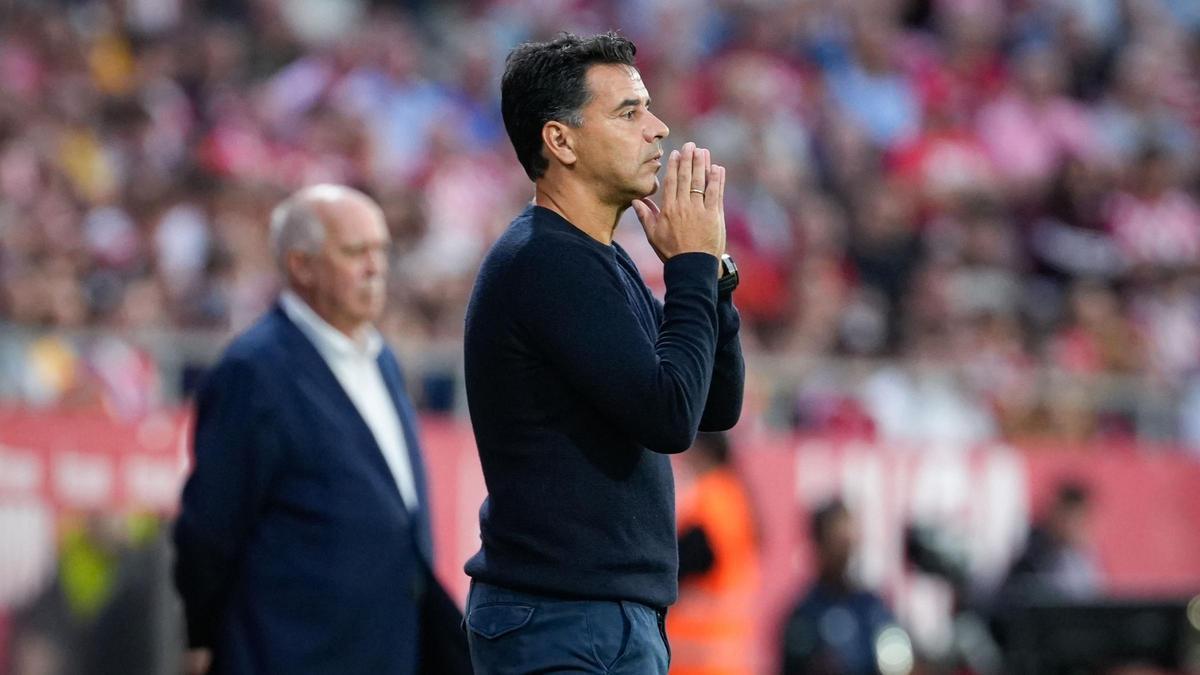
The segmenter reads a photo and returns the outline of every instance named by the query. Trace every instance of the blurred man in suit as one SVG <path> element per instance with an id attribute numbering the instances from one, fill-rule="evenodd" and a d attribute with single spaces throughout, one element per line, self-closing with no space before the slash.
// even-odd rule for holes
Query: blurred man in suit
<path id="1" fill-rule="evenodd" d="M 198 392 L 195 431 L 195 465 L 185 487 L 176 529 L 176 582 L 184 601 L 189 636 L 188 670 L 193 673 L 369 673 L 407 675 L 418 670 L 422 598 L 440 591 L 429 570 L 432 550 L 428 504 L 414 411 L 407 397 L 399 364 L 373 326 L 384 308 L 390 239 L 381 209 L 364 194 L 342 186 L 322 185 L 303 189 L 280 204 L 271 215 L 271 245 L 287 285 L 275 307 L 233 342 Z"/>

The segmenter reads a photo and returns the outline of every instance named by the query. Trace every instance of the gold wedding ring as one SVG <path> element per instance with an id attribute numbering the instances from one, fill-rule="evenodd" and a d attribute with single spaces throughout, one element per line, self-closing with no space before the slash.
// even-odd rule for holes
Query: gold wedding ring
<path id="1" fill-rule="evenodd" d="M 691 191 L 689 192 L 704 195 L 706 191 L 699 189 L 693 188 L 689 190 Z"/>

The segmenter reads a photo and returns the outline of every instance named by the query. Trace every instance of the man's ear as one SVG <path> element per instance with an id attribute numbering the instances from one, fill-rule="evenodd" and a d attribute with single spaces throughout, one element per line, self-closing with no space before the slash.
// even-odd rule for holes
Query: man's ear
<path id="1" fill-rule="evenodd" d="M 575 137 L 573 128 L 559 121 L 551 120 L 542 127 L 542 140 L 549 160 L 555 160 L 568 167 L 573 165 L 577 160 L 575 149 Z"/>
<path id="2" fill-rule="evenodd" d="M 288 278 L 292 285 L 302 288 L 307 288 L 312 286 L 315 280 L 311 254 L 297 250 L 290 250 L 285 257 L 285 262 Z"/>

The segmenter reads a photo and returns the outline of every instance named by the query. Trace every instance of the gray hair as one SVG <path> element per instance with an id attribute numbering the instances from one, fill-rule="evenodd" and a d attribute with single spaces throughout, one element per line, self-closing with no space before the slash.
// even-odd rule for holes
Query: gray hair
<path id="1" fill-rule="evenodd" d="M 297 192 L 281 202 L 273 209 L 270 219 L 269 241 L 272 254 L 281 273 L 287 278 L 286 257 L 292 251 L 302 251 L 308 253 L 315 253 L 320 250 L 326 236 L 324 223 L 313 207 L 314 190 L 310 188 Z"/>

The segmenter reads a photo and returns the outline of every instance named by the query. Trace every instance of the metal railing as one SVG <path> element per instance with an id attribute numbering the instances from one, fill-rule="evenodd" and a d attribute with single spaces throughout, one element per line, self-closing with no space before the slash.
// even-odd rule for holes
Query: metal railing
<path id="1" fill-rule="evenodd" d="M 123 334 L 100 330 L 48 331 L 0 322 L 0 403 L 56 406 L 54 388 L 64 384 L 39 380 L 73 377 L 64 368 L 84 377 L 97 370 L 91 360 L 104 352 L 97 347 L 115 340 L 150 356 L 156 365 L 157 405 L 177 405 L 187 400 L 201 374 L 218 356 L 232 335 L 225 331 L 160 330 Z M 757 423 L 774 429 L 807 428 L 806 407 L 813 399 L 863 402 L 872 383 L 885 374 L 921 389 L 933 383 L 976 407 L 988 405 L 978 386 L 978 375 L 963 365 L 921 363 L 907 359 L 852 358 L 825 355 L 747 352 L 748 411 Z M 1053 414 L 1074 414 L 1116 426 L 1139 441 L 1169 443 L 1188 442 L 1184 421 L 1188 417 L 1189 393 L 1200 392 L 1200 379 L 1195 380 L 1195 390 L 1140 375 L 1112 374 L 1078 375 L 1040 365 L 1031 372 L 1028 404 Z M 465 416 L 467 412 L 460 340 L 432 342 L 403 342 L 392 345 L 404 367 L 412 395 L 424 410 Z M 1045 436 L 1053 441 L 1056 430 L 1048 424 Z M 1077 434 L 1072 440 L 1087 441 Z M 1200 415 L 1200 395 L 1196 407 Z"/>

